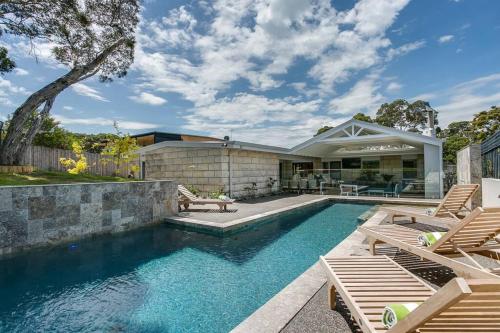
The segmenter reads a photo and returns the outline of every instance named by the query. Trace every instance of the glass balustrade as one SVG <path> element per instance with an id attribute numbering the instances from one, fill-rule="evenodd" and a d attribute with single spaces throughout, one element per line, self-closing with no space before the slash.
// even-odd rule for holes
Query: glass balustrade
<path id="1" fill-rule="evenodd" d="M 294 191 L 304 193 L 318 193 L 331 194 L 354 195 L 380 196 L 387 197 L 423 197 L 425 193 L 423 171 L 415 168 L 385 168 L 363 169 L 320 169 L 298 170 L 293 175 L 283 176 L 280 183 L 281 187 L 284 191 Z"/>

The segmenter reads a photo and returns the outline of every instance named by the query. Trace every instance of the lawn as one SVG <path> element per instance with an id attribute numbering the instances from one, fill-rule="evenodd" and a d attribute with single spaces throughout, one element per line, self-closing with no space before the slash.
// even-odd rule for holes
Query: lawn
<path id="1" fill-rule="evenodd" d="M 100 176 L 85 174 L 74 175 L 64 172 L 40 171 L 36 171 L 28 174 L 4 173 L 0 173 L 0 186 L 30 185 L 56 184 L 79 183 L 113 182 L 123 182 L 131 181 L 135 180 L 121 177 L 105 176 Z"/>

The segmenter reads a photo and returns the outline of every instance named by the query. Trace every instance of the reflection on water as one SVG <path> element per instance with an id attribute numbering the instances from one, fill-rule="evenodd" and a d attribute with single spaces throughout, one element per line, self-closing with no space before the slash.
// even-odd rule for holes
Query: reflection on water
<path id="1" fill-rule="evenodd" d="M 319 255 L 324 253 L 348 235 L 356 226 L 356 217 L 371 207 L 365 205 L 337 204 L 313 208 L 281 216 L 272 221 L 227 237 L 206 234 L 160 225 L 111 236 L 103 236 L 73 244 L 47 249 L 32 251 L 23 255 L 0 261 L 0 331 L 30 332 L 37 331 L 89 332 L 96 331 L 119 332 L 224 332 L 229 330 L 316 261 Z"/>

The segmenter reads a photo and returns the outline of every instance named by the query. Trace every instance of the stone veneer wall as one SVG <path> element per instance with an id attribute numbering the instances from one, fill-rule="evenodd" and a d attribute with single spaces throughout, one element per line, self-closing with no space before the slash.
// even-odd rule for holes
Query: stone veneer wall
<path id="1" fill-rule="evenodd" d="M 256 183 L 257 187 L 256 195 L 258 196 L 267 194 L 271 192 L 271 188 L 268 186 L 270 177 L 279 182 L 279 159 L 277 155 L 272 153 L 232 149 L 230 152 L 231 164 L 232 192 L 232 196 L 235 198 L 244 197 L 249 195 L 249 191 L 244 189 L 247 187 L 252 187 L 252 183 Z M 276 182 L 273 187 L 273 191 L 277 189 L 278 183 Z"/>
<path id="2" fill-rule="evenodd" d="M 109 232 L 117 232 L 159 222 L 164 218 L 177 213 L 177 183 L 170 181 L 78 184 L 0 187 L 0 254 L 15 252 L 19 250 L 45 244 L 54 244 L 81 238 L 88 235 Z"/>
<path id="3" fill-rule="evenodd" d="M 146 179 L 172 179 L 186 186 L 193 186 L 199 190 L 204 197 L 210 193 L 222 189 L 229 194 L 229 172 L 231 168 L 232 198 L 240 198 L 245 196 L 249 193 L 243 188 L 252 186 L 253 181 L 257 184 L 257 195 L 262 195 L 271 192 L 267 184 L 270 177 L 277 179 L 279 175 L 279 159 L 277 155 L 272 153 L 222 148 L 199 148 L 177 147 L 165 147 L 144 155 L 143 159 L 146 164 Z M 231 157 L 231 163 L 228 162 Z"/>
<path id="4" fill-rule="evenodd" d="M 457 184 L 482 184 L 482 169 L 481 146 L 480 144 L 472 144 L 457 152 Z M 482 205 L 482 191 L 480 190 L 473 196 L 470 208 L 474 209 L 475 208 Z"/>
<path id="5" fill-rule="evenodd" d="M 204 195 L 226 187 L 228 176 L 228 158 L 223 149 L 215 148 L 189 148 L 165 147 L 144 155 L 144 160 L 146 164 L 146 179 L 171 179 L 185 186 L 193 186 L 200 190 Z"/>

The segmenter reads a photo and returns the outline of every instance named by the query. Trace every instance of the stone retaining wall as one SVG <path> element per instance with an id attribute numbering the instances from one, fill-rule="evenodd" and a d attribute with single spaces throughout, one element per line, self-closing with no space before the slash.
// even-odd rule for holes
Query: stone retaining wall
<path id="1" fill-rule="evenodd" d="M 55 244 L 81 238 L 88 235 L 109 232 L 117 232 L 159 222 L 166 217 L 177 213 L 177 183 L 170 181 L 146 181 L 142 182 L 108 183 L 53 185 L 0 187 L 0 255 L 44 244 Z"/>

